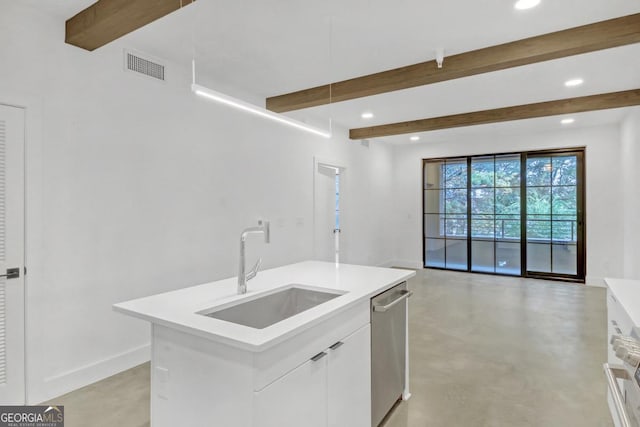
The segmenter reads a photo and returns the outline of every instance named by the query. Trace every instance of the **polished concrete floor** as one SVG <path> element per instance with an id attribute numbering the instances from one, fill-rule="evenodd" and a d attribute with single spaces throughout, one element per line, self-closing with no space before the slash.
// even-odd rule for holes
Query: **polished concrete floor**
<path id="1" fill-rule="evenodd" d="M 410 304 L 411 399 L 398 405 L 385 423 L 385 427 L 484 427 L 527 427 L 589 427 L 612 426 L 606 403 L 605 384 L 601 366 L 606 358 L 606 305 L 604 289 L 552 282 L 430 270 L 419 271 L 409 285 L 415 292 Z M 60 397 L 50 402 L 65 405 L 66 427 L 136 427 L 149 425 L 149 365 L 145 364 L 100 382 Z"/>
<path id="2" fill-rule="evenodd" d="M 606 360 L 606 294 L 604 289 L 556 282 L 429 270 L 424 270 L 409 284 L 415 295 L 410 304 L 411 399 L 400 404 L 389 418 L 384 427 L 486 426 L 587 427 L 612 426 L 606 402 L 606 385 L 601 366 Z"/>
<path id="3" fill-rule="evenodd" d="M 148 427 L 150 423 L 150 375 L 149 362 L 139 366 L 41 404 L 46 405 L 64 405 L 65 421 L 65 427 Z"/>

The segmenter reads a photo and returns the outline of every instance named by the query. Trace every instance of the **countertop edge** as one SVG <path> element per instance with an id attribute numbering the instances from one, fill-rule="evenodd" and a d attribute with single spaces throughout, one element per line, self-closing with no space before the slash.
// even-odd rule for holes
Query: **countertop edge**
<path id="1" fill-rule="evenodd" d="M 607 278 L 603 278 L 607 287 L 612 293 L 635 325 L 636 327 L 640 327 L 640 280 L 634 279 Z M 634 306 L 629 304 L 633 301 L 638 303 Z"/>
<path id="2" fill-rule="evenodd" d="M 297 326 L 273 338 L 261 341 L 257 340 L 253 341 L 238 339 L 197 328 L 167 319 L 140 312 L 124 306 L 129 301 L 113 304 L 112 309 L 116 312 L 127 315 L 165 327 L 173 329 L 219 343 L 243 350 L 258 353 L 266 350 L 303 332 L 344 311 L 389 289 L 415 276 L 416 270 L 397 269 L 406 273 L 401 276 L 354 299 Z M 194 288 L 202 285 L 195 285 Z"/>

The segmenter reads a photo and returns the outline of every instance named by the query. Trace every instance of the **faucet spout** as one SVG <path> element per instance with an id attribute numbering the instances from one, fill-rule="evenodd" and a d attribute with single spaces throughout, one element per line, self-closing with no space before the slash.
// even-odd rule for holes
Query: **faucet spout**
<path id="1" fill-rule="evenodd" d="M 270 226 L 269 221 L 259 221 L 257 227 L 250 227 L 242 231 L 240 238 L 240 257 L 239 262 L 238 285 L 237 290 L 239 294 L 245 294 L 247 291 L 247 282 L 256 276 L 262 261 L 261 257 L 248 274 L 246 272 L 246 266 L 245 243 L 249 234 L 263 234 L 265 243 L 270 243 Z"/>

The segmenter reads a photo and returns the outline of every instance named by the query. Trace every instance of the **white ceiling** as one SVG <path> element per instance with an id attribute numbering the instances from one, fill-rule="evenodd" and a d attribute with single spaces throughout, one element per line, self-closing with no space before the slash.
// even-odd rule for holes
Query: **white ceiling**
<path id="1" fill-rule="evenodd" d="M 432 59 L 438 46 L 448 55 L 639 12 L 640 0 L 543 0 L 537 8 L 525 12 L 513 9 L 514 0 L 460 0 L 347 0 L 199 0 L 195 3 L 124 37 L 124 41 L 134 49 L 162 58 L 188 65 L 195 53 L 198 68 L 221 87 L 233 87 L 262 98 Z M 330 116 L 339 127 L 352 128 L 577 96 L 621 90 L 640 88 L 640 44 L 490 73 L 291 113 L 296 118 L 318 123 L 328 122 Z M 91 4 L 93 0 L 24 0 L 64 21 Z M 623 109 L 589 114 L 589 120 L 576 120 L 575 126 L 617 122 L 624 114 Z M 512 122 L 506 128 L 521 127 L 526 122 L 558 126 L 559 118 Z M 580 76 L 586 81 L 583 86 L 570 89 L 563 87 L 564 80 Z M 362 111 L 372 111 L 376 118 L 366 121 L 360 118 Z M 384 139 L 393 142 L 408 141 L 407 135 Z M 495 124 L 484 129 L 498 129 Z"/>

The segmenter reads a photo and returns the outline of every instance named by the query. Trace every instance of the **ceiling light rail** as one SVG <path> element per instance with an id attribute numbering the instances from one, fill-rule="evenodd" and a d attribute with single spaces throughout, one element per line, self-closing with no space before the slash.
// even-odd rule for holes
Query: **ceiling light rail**
<path id="1" fill-rule="evenodd" d="M 191 88 L 192 92 L 199 96 L 212 101 L 249 113 L 301 130 L 326 138 L 332 138 L 331 122 L 329 131 L 324 130 L 290 118 L 278 113 L 273 112 L 231 96 L 211 89 L 196 83 L 195 59 L 192 63 L 192 83 Z"/>

